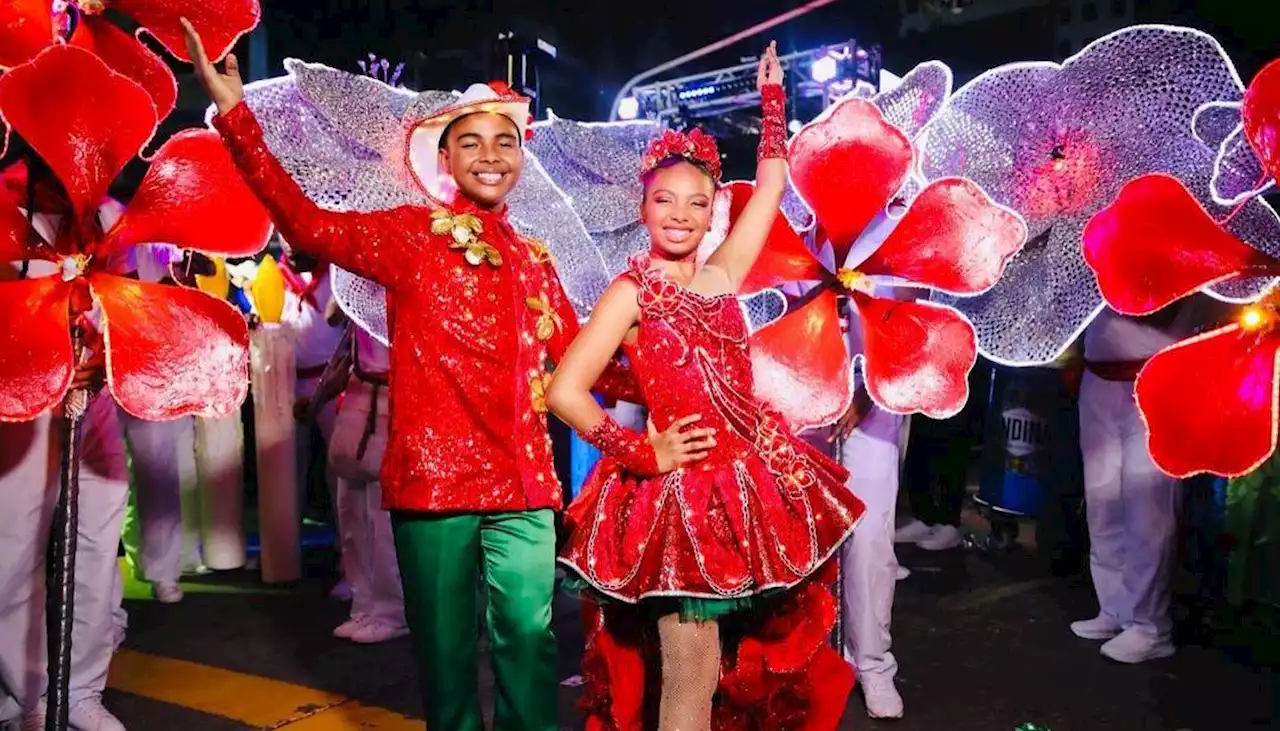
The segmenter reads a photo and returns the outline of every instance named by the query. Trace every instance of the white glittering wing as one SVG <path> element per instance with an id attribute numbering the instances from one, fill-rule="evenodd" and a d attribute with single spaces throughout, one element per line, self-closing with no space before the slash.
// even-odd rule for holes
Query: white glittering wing
<path id="1" fill-rule="evenodd" d="M 1226 213 L 1209 195 L 1214 152 L 1195 136 L 1193 121 L 1196 111 L 1209 102 L 1240 102 L 1243 83 L 1217 41 L 1200 31 L 1166 26 L 1135 26 L 1098 39 L 1062 65 L 1042 62 L 1013 64 L 986 72 L 956 92 L 943 110 L 928 124 L 918 145 L 923 175 L 930 181 L 947 175 L 971 178 L 997 201 L 1021 214 L 1028 225 L 1030 242 L 1012 262 L 995 288 L 979 297 L 960 299 L 937 294 L 936 299 L 960 310 L 976 325 L 981 352 L 1000 363 L 1029 364 L 1050 362 L 1070 344 L 1103 305 L 1096 284 L 1081 255 L 1080 235 L 1087 220 L 1113 200 L 1123 183 L 1145 173 L 1164 172 L 1177 176 L 1217 215 Z M 1251 202 L 1233 225 L 1263 229 L 1276 224 L 1274 214 L 1261 200 Z M 1259 292 L 1266 282 L 1250 281 L 1219 293 Z M 1220 128 L 1203 117 L 1199 133 L 1209 136 Z M 1273 234 L 1262 238 L 1280 244 Z"/>
<path id="2" fill-rule="evenodd" d="M 1221 142 L 1216 152 L 1212 180 L 1212 192 L 1215 202 L 1225 206 L 1233 206 L 1266 192 L 1274 186 L 1275 182 L 1266 172 L 1244 134 L 1243 126 L 1237 125 Z"/>

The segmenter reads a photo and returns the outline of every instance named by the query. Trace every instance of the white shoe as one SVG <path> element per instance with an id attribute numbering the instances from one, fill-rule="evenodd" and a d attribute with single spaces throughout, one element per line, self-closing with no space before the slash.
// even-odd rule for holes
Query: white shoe
<path id="1" fill-rule="evenodd" d="M 949 525 L 934 526 L 930 534 L 915 544 L 922 549 L 932 551 L 944 551 L 953 549 L 962 545 L 963 541 L 962 535 L 957 527 Z"/>
<path id="2" fill-rule="evenodd" d="M 125 726 L 112 714 L 104 707 L 100 696 L 92 695 L 78 702 L 69 709 L 69 726 L 76 731 L 126 731 Z"/>
<path id="3" fill-rule="evenodd" d="M 353 616 L 348 620 L 333 630 L 332 634 L 335 638 L 344 639 L 351 639 L 354 634 L 373 619 L 367 615 L 361 614 Z"/>
<path id="4" fill-rule="evenodd" d="M 932 527 L 916 519 L 912 519 L 910 522 L 899 528 L 895 531 L 894 538 L 895 543 L 915 543 L 929 536 L 932 531 Z"/>
<path id="5" fill-rule="evenodd" d="M 880 675 L 865 675 L 859 678 L 859 682 L 862 688 L 865 708 L 869 717 L 877 719 L 893 719 L 902 718 L 904 711 L 903 701 L 895 686 L 893 678 Z"/>
<path id="6" fill-rule="evenodd" d="M 1155 637 L 1131 627 L 1104 644 L 1100 650 L 1102 655 L 1114 661 L 1129 664 L 1137 664 L 1151 660 L 1170 657 L 1176 652 L 1171 640 L 1167 636 Z"/>
<path id="7" fill-rule="evenodd" d="M 911 570 L 904 566 L 898 565 L 896 569 L 896 573 L 895 577 L 898 582 L 906 579 L 912 574 Z"/>
<path id="8" fill-rule="evenodd" d="M 163 604 L 175 604 L 181 601 L 184 597 L 183 591 L 177 582 L 157 582 L 152 585 L 152 593 L 156 600 Z"/>
<path id="9" fill-rule="evenodd" d="M 1119 620 L 1100 614 L 1093 619 L 1072 622 L 1070 628 L 1073 634 L 1083 639 L 1090 640 L 1109 640 L 1117 636 L 1122 632 L 1123 628 Z"/>
<path id="10" fill-rule="evenodd" d="M 395 623 L 373 617 L 350 637 L 351 641 L 360 644 L 376 644 L 407 636 L 409 632 L 407 625 L 403 622 Z"/>

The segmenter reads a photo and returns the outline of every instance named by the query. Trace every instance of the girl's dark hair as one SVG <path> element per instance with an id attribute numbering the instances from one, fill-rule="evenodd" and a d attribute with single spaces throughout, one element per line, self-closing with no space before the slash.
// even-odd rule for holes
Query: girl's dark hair
<path id="1" fill-rule="evenodd" d="M 655 176 L 660 171 L 684 163 L 690 164 L 714 182 L 714 177 L 705 163 L 699 160 L 676 155 L 664 159 L 660 162 L 651 170 L 645 173 L 641 179 L 644 188 L 647 189 Z"/>

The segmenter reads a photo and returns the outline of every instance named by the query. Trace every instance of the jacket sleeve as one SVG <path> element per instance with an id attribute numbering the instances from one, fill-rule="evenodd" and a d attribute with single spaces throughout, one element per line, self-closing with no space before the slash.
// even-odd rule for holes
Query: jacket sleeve
<path id="1" fill-rule="evenodd" d="M 393 287 L 410 274 L 404 264 L 412 258 L 404 256 L 408 238 L 412 237 L 415 227 L 408 219 L 414 209 L 407 207 L 371 213 L 326 211 L 312 202 L 268 149 L 260 126 L 246 103 L 242 102 L 228 112 L 215 118 L 213 123 L 225 142 L 241 175 L 270 214 L 276 226 L 289 245 L 388 287 Z"/>
<path id="2" fill-rule="evenodd" d="M 580 329 L 575 311 L 552 264 L 548 262 L 544 264 L 551 294 L 551 303 L 563 326 L 558 328 L 548 343 L 548 354 L 553 362 L 560 361 Z M 633 371 L 616 355 L 598 379 L 592 390 L 608 400 L 644 404 L 644 399 Z"/>

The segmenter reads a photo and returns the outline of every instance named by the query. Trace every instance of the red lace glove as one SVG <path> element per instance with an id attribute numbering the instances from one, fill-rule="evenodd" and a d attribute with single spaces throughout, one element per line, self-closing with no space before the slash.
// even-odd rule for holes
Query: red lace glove
<path id="1" fill-rule="evenodd" d="M 758 152 L 758 160 L 787 157 L 786 103 L 785 92 L 781 84 L 772 84 L 761 87 L 762 123 Z"/>
<path id="2" fill-rule="evenodd" d="M 613 418 L 606 413 L 601 421 L 594 427 L 581 434 L 583 440 L 594 446 L 607 456 L 612 458 L 625 469 L 640 476 L 656 476 L 659 472 L 656 455 L 652 446 L 644 436 L 632 430 L 621 427 Z"/>

